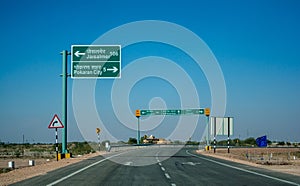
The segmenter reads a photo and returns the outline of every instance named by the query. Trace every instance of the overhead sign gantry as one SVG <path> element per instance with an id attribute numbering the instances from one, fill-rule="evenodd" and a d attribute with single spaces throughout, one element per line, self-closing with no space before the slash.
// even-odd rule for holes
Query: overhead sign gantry
<path id="1" fill-rule="evenodd" d="M 140 117 L 142 116 L 161 115 L 174 115 L 172 116 L 181 115 L 203 115 L 207 116 L 207 126 L 209 127 L 208 123 L 209 121 L 210 109 L 208 108 L 199 108 L 195 109 L 187 109 L 181 110 L 183 109 L 164 110 L 136 110 L 135 114 L 138 119 L 137 138 L 137 144 L 139 144 L 140 134 Z M 208 143 L 208 137 L 207 138 L 207 145 Z M 208 135 L 209 135 L 209 129 L 208 131 Z"/>

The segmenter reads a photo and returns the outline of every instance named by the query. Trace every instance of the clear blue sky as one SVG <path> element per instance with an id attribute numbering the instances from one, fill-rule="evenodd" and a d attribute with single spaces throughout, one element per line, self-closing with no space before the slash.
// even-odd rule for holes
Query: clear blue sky
<path id="1" fill-rule="evenodd" d="M 235 117 L 235 137 L 245 138 L 250 136 L 257 137 L 267 134 L 271 140 L 300 141 L 300 44 L 300 1 L 294 0 L 283 1 L 279 0 L 261 1 L 155 1 L 81 1 L 30 1 L 3 0 L 1 4 L 0 18 L 1 22 L 0 37 L 1 44 L 0 49 L 1 53 L 0 94 L 1 109 L 0 116 L 0 140 L 6 142 L 21 142 L 23 134 L 28 142 L 54 142 L 54 131 L 47 129 L 48 124 L 55 113 L 61 116 L 61 60 L 60 51 L 65 50 L 70 50 L 72 44 L 90 44 L 104 33 L 118 26 L 135 21 L 148 20 L 160 20 L 175 23 L 187 28 L 199 36 L 209 47 L 214 54 L 223 72 L 227 91 L 227 100 L 226 115 Z M 178 104 L 179 95 L 174 94 L 174 88 L 166 82 L 158 78 L 151 78 L 139 83 L 132 89 L 129 100 L 132 110 L 138 107 L 148 108 L 149 101 L 154 97 L 164 97 L 168 107 L 175 108 Z M 174 49 L 168 46 L 159 46 L 155 43 L 144 43 L 144 45 L 135 44 L 122 51 L 122 65 L 124 69 L 132 60 L 151 55 L 173 58 Z M 114 122 L 115 117 L 111 114 L 112 106 L 108 103 L 102 104 L 102 99 L 110 97 L 113 80 L 98 80 L 96 90 L 96 99 L 99 112 L 105 122 Z M 188 72 L 201 95 L 201 105 L 210 107 L 210 91 L 206 80 L 201 70 L 178 60 L 177 63 Z M 69 98 L 69 141 L 83 140 L 75 121 L 72 109 L 72 98 Z M 113 125 L 109 129 L 122 140 L 126 140 L 130 137 L 135 137 L 135 132 L 119 124 Z M 170 124 L 165 124 L 150 132 L 163 137 L 169 133 Z M 193 140 L 200 140 L 204 129 L 200 119 L 198 127 L 192 137 Z M 179 118 L 168 118 L 163 122 L 170 123 Z M 183 54 L 175 54 L 185 59 L 189 59 Z M 69 88 L 71 97 L 72 80 L 70 80 Z"/>

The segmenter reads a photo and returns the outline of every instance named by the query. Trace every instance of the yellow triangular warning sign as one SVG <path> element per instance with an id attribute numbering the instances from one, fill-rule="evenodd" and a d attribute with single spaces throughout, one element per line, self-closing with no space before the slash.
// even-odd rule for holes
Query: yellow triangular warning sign
<path id="1" fill-rule="evenodd" d="M 49 128 L 64 128 L 64 126 L 57 115 L 58 114 L 55 114 L 48 127 Z"/>

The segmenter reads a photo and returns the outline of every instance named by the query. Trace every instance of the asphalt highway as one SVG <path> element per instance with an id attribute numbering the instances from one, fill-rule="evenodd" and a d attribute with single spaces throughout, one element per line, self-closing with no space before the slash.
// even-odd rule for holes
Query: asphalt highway
<path id="1" fill-rule="evenodd" d="M 214 158 L 203 156 L 195 153 L 195 149 L 191 148 L 157 147 L 152 146 L 133 150 L 111 153 L 105 157 L 99 156 L 50 172 L 45 175 L 39 176 L 14 184 L 15 185 L 87 185 L 91 186 L 96 185 L 131 185 L 135 186 L 146 185 L 172 186 L 187 185 L 253 185 L 257 186 L 262 185 L 264 186 L 269 185 L 300 185 L 300 177 L 276 172 L 231 162 Z"/>

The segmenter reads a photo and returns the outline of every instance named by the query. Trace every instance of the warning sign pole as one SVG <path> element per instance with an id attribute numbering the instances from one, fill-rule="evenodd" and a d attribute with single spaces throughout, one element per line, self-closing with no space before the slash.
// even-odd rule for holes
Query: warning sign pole
<path id="1" fill-rule="evenodd" d="M 99 151 L 100 153 L 100 133 L 101 129 L 100 128 L 96 128 L 96 132 L 98 137 L 98 141 Z"/>
<path id="2" fill-rule="evenodd" d="M 56 138 L 55 143 L 56 147 L 55 151 L 56 149 L 56 156 L 57 162 L 59 158 L 58 157 L 58 136 L 57 129 L 60 128 L 64 128 L 64 126 L 61 121 L 57 115 L 56 113 L 48 126 L 49 129 L 51 129 L 55 128 L 55 134 Z"/>
<path id="3" fill-rule="evenodd" d="M 98 132 L 97 136 L 98 134 L 98 143 L 99 153 L 100 151 L 100 134 Z"/>
<path id="4" fill-rule="evenodd" d="M 58 135 L 57 128 L 55 128 L 56 142 L 55 140 L 56 146 L 56 158 L 58 162 Z"/>

